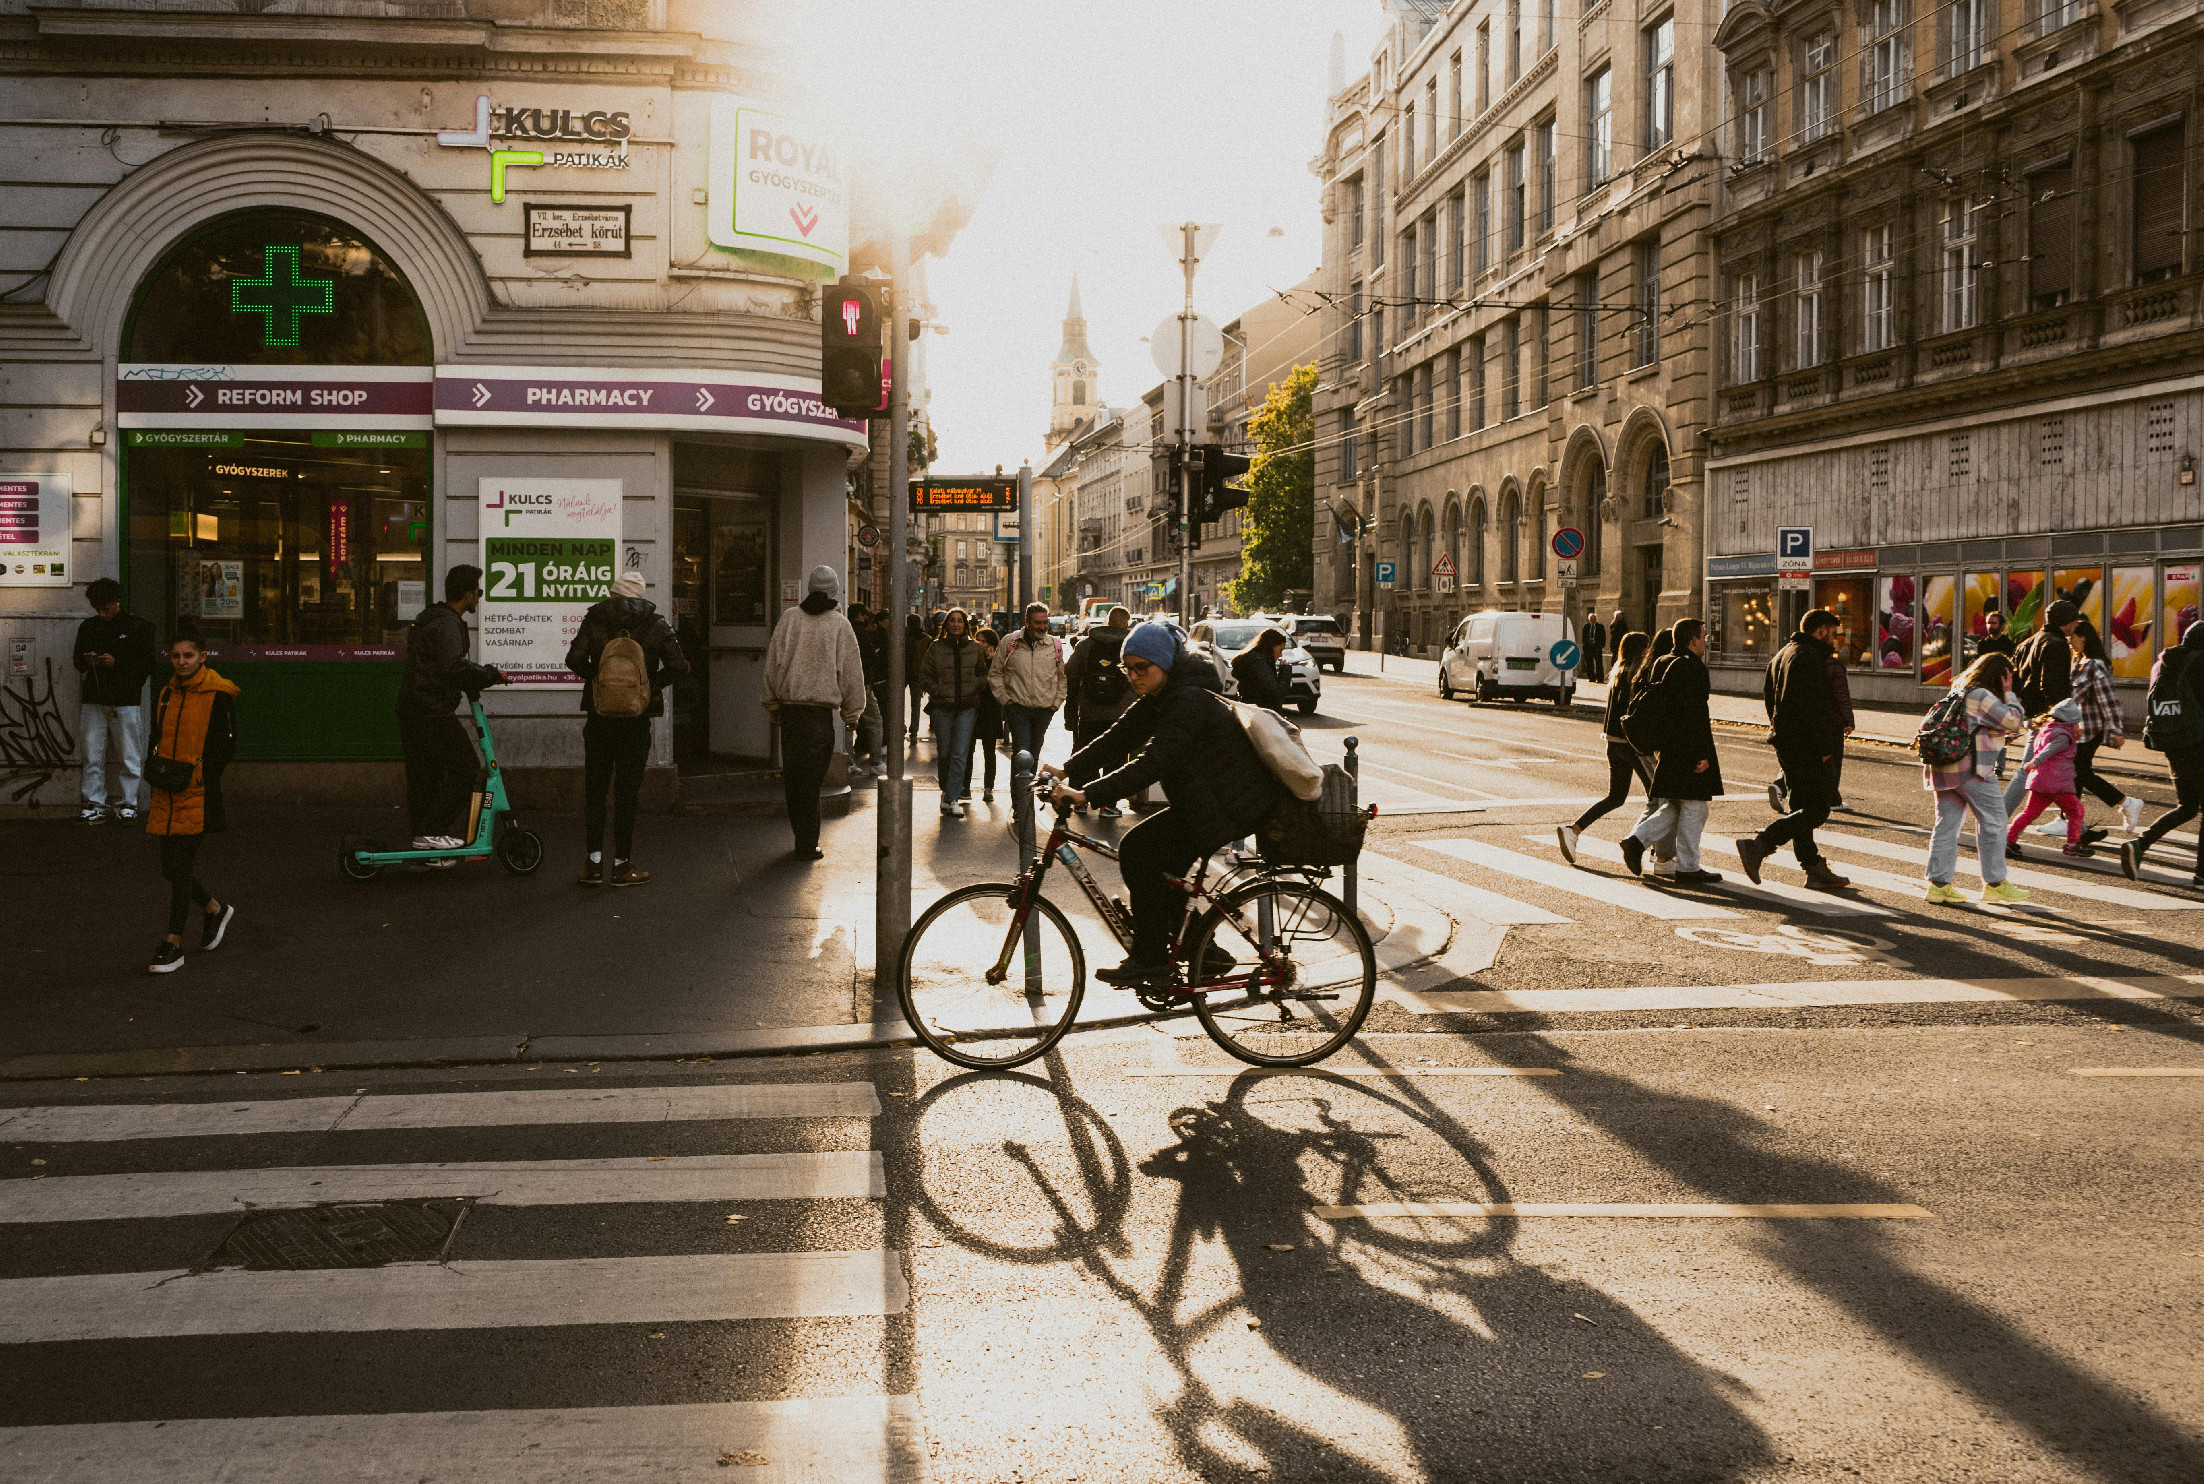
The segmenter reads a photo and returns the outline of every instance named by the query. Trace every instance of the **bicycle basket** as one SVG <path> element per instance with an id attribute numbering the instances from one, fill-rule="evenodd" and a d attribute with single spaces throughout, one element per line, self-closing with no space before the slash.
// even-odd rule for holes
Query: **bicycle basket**
<path id="1" fill-rule="evenodd" d="M 1288 796 L 1279 802 L 1257 836 L 1258 849 L 1266 859 L 1276 864 L 1337 867 L 1351 864 L 1360 852 L 1369 825 L 1369 815 L 1356 806 L 1353 780 L 1337 764 L 1324 766 L 1324 787 L 1320 798 L 1310 803 Z"/>

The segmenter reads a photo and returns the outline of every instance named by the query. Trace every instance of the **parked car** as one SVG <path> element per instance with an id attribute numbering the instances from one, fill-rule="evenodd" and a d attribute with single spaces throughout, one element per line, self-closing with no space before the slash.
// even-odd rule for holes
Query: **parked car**
<path id="1" fill-rule="evenodd" d="M 1283 615 L 1274 620 L 1299 646 L 1310 654 L 1320 668 L 1329 668 L 1336 674 L 1343 674 L 1346 655 L 1346 641 L 1336 620 L 1329 615 Z"/>
<path id="2" fill-rule="evenodd" d="M 1317 711 L 1321 696 L 1320 668 L 1311 653 L 1294 641 L 1289 632 L 1289 643 L 1280 660 L 1285 669 L 1288 700 L 1304 715 L 1312 715 Z M 1231 656 L 1251 642 L 1265 627 L 1284 626 L 1271 619 L 1249 618 L 1199 621 L 1192 630 L 1189 638 L 1216 651 L 1228 666 Z"/>
<path id="3" fill-rule="evenodd" d="M 1479 702 L 1505 698 L 1519 703 L 1540 696 L 1551 700 L 1558 708 L 1570 705 L 1575 682 L 1575 665 L 1563 670 L 1552 661 L 1555 645 L 1567 640 L 1574 649 L 1575 633 L 1567 618 L 1560 614 L 1488 610 L 1463 618 L 1450 635 L 1438 668 L 1438 694 L 1446 700 L 1467 689 Z"/>

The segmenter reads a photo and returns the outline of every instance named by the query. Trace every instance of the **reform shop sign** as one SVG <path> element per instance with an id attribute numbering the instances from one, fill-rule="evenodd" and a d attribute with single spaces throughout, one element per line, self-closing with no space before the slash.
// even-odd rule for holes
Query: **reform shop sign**
<path id="1" fill-rule="evenodd" d="M 714 102 L 709 139 L 708 239 L 717 247 L 788 256 L 840 270 L 848 264 L 849 204 L 840 143 L 828 131 L 808 121 L 750 100 L 723 98 Z"/>
<path id="2" fill-rule="evenodd" d="M 479 534 L 484 593 L 479 610 L 480 662 L 503 670 L 510 684 L 540 687 L 574 687 L 581 682 L 564 666 L 564 657 L 589 606 L 610 596 L 621 532 L 622 481 L 616 479 L 484 478 L 479 482 Z"/>

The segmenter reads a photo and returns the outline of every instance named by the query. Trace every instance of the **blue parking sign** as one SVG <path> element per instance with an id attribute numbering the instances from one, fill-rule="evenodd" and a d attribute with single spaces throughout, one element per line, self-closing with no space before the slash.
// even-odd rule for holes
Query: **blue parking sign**
<path id="1" fill-rule="evenodd" d="M 1555 667 L 1564 671 L 1574 670 L 1579 664 L 1581 657 L 1579 647 L 1573 640 L 1563 639 L 1554 644 L 1549 653 L 1550 661 Z"/>
<path id="2" fill-rule="evenodd" d="M 1810 563 L 1813 556 L 1813 529 L 1809 527 L 1794 527 L 1790 528 L 1778 528 L 1776 554 L 1779 562 Z"/>
<path id="3" fill-rule="evenodd" d="M 1391 560 L 1380 560 L 1373 563 L 1374 579 L 1377 583 L 1389 585 L 1396 581 L 1396 563 Z"/>

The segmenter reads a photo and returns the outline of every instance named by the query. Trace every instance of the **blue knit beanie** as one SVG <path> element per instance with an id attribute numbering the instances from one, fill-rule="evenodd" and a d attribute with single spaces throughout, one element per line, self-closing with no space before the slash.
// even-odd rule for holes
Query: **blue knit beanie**
<path id="1" fill-rule="evenodd" d="M 1125 657 L 1143 659 L 1168 673 L 1182 655 L 1182 642 L 1176 629 L 1163 622 L 1151 620 L 1142 623 L 1132 629 L 1123 643 L 1122 652 Z"/>

